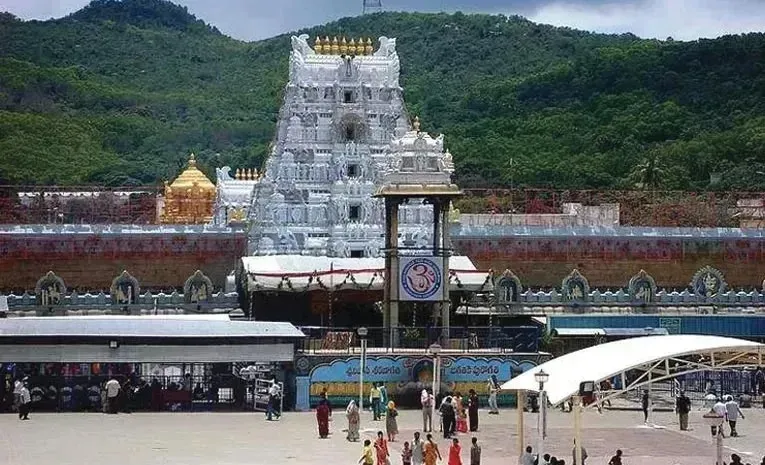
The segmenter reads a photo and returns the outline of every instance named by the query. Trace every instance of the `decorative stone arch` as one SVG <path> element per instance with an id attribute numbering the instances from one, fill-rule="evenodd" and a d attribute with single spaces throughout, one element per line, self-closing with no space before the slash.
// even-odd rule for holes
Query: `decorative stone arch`
<path id="1" fill-rule="evenodd" d="M 335 126 L 337 137 L 340 142 L 353 142 L 358 143 L 366 138 L 368 128 L 363 117 L 354 113 L 345 113 L 337 122 Z"/>
<path id="2" fill-rule="evenodd" d="M 140 294 L 140 286 L 138 280 L 125 270 L 121 274 L 113 279 L 110 290 L 111 298 L 113 304 L 119 304 L 123 305 L 134 304 Z"/>
<path id="3" fill-rule="evenodd" d="M 183 290 L 184 294 L 184 302 L 188 304 L 195 303 L 209 302 L 211 299 L 213 291 L 213 286 L 211 281 L 201 270 L 197 270 L 185 281 Z"/>
<path id="4" fill-rule="evenodd" d="M 571 273 L 562 280 L 562 293 L 565 301 L 587 301 L 589 298 L 590 288 L 588 280 L 580 273 L 578 269 L 573 269 Z"/>
<path id="5" fill-rule="evenodd" d="M 727 288 L 727 284 L 721 271 L 708 265 L 698 270 L 694 275 L 690 283 L 691 288 L 695 294 L 710 299 L 725 292 Z"/>
<path id="6" fill-rule="evenodd" d="M 62 303 L 67 291 L 66 285 L 62 278 L 57 275 L 51 270 L 37 281 L 35 288 L 35 295 L 36 305 L 45 306 L 58 305 Z"/>
<path id="7" fill-rule="evenodd" d="M 642 303 L 650 303 L 655 300 L 657 289 L 654 278 L 645 271 L 642 268 L 638 273 L 631 278 L 628 284 L 628 292 L 632 301 Z"/>
<path id="8" fill-rule="evenodd" d="M 511 270 L 506 269 L 499 278 L 495 287 L 496 302 L 499 304 L 511 304 L 520 300 L 520 296 L 523 291 L 521 281 Z"/>

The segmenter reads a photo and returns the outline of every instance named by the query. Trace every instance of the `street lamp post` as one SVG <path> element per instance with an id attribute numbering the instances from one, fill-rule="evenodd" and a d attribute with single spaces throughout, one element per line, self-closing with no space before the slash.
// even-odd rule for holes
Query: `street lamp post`
<path id="1" fill-rule="evenodd" d="M 549 379 L 549 375 L 542 369 L 541 369 L 533 375 L 539 386 L 539 397 L 540 409 L 538 417 L 538 434 L 537 453 L 540 458 L 544 451 L 544 440 L 546 436 L 546 410 L 547 406 L 546 393 L 544 389 L 544 385 Z"/>
<path id="2" fill-rule="evenodd" d="M 703 416 L 704 420 L 711 428 L 713 436 L 716 441 L 716 465 L 723 465 L 723 441 L 722 428 L 724 417 L 718 414 L 713 409 Z"/>
<path id="3" fill-rule="evenodd" d="M 359 327 L 357 330 L 360 340 L 361 349 L 360 360 L 359 385 L 359 409 L 360 415 L 364 410 L 363 404 L 364 392 L 364 375 L 366 359 L 367 341 L 368 329 L 365 327 Z"/>
<path id="4" fill-rule="evenodd" d="M 433 396 L 431 419 L 436 418 L 436 399 L 438 395 L 440 386 L 441 378 L 440 359 L 439 355 L 442 347 L 438 344 L 433 344 L 429 347 L 429 351 L 433 357 L 433 388 L 432 386 Z"/>

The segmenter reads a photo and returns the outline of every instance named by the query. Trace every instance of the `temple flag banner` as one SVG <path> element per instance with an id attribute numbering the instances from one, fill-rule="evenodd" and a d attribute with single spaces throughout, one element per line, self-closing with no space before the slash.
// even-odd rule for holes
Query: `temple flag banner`
<path id="1" fill-rule="evenodd" d="M 442 259 L 437 257 L 425 256 L 419 257 L 401 257 L 399 269 L 399 299 L 403 301 L 440 301 L 442 298 L 444 282 Z"/>

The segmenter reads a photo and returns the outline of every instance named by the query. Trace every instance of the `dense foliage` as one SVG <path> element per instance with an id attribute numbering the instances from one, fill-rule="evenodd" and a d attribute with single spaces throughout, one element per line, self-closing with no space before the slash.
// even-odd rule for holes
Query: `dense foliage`
<path id="1" fill-rule="evenodd" d="M 310 35 L 397 36 L 408 111 L 420 115 L 426 130 L 444 132 L 457 164 L 459 182 L 465 186 L 553 186 L 563 188 L 726 188 L 749 189 L 765 187 L 765 117 L 765 35 L 753 34 L 692 42 L 642 40 L 630 35 L 603 35 L 534 24 L 522 18 L 484 15 L 382 13 L 339 21 L 304 31 Z M 237 167 L 261 165 L 273 136 L 290 50 L 288 35 L 249 44 L 232 39 L 187 13 L 186 9 L 161 0 L 98 0 L 73 15 L 58 20 L 24 22 L 0 13 L 0 183 L 62 183 L 143 184 L 173 177 L 193 150 L 207 169 L 225 164 Z"/>

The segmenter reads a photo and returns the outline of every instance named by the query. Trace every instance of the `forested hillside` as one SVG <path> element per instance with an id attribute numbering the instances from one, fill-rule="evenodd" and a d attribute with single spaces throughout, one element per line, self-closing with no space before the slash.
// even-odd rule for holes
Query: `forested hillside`
<path id="1" fill-rule="evenodd" d="M 574 188 L 756 189 L 765 187 L 765 136 L 765 35 L 754 34 L 694 42 L 648 41 L 629 35 L 602 35 L 534 24 L 522 18 L 484 15 L 383 13 L 346 19 L 297 33 L 397 38 L 407 104 L 411 114 L 419 114 L 425 130 L 443 132 L 457 164 L 459 182 L 466 187 L 523 185 Z M 173 177 L 193 150 L 208 170 L 220 165 L 260 166 L 272 139 L 287 71 L 289 35 L 252 43 L 232 40 L 188 13 L 186 9 L 161 0 L 99 0 L 69 17 L 57 20 L 24 22 L 0 13 L 0 183 L 50 183 L 143 184 Z"/>

